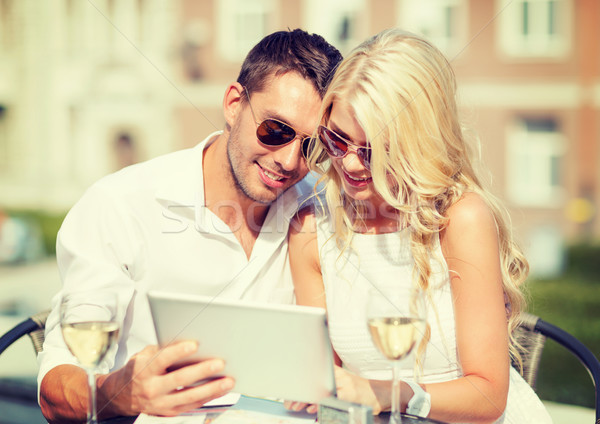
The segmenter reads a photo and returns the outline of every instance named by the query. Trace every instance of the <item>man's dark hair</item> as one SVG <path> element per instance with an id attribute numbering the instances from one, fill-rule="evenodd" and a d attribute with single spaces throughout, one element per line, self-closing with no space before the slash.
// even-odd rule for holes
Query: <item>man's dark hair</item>
<path id="1" fill-rule="evenodd" d="M 290 72 L 296 72 L 311 82 L 322 98 L 337 66 L 342 59 L 341 53 L 318 34 L 311 34 L 299 29 L 284 31 L 279 31 L 271 34 L 262 39 L 248 54 L 243 63 L 237 81 L 250 92 L 261 91 L 271 76 L 277 76 Z"/>

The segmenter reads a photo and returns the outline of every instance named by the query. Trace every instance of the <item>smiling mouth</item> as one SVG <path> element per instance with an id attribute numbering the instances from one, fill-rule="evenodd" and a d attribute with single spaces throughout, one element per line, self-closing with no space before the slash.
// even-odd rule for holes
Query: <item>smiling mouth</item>
<path id="1" fill-rule="evenodd" d="M 286 177 L 279 176 L 274 174 L 270 172 L 265 169 L 263 169 L 264 174 L 269 178 L 275 181 L 280 181 L 284 179 Z"/>
<path id="2" fill-rule="evenodd" d="M 347 173 L 348 178 L 349 178 L 354 181 L 360 182 L 361 181 L 365 181 L 371 179 L 371 177 L 357 178 L 352 176 L 348 174 Z"/>
<path id="3" fill-rule="evenodd" d="M 269 187 L 276 189 L 280 189 L 284 187 L 290 178 L 288 177 L 273 173 L 272 171 L 269 171 L 261 166 L 260 164 L 256 163 L 259 172 L 259 176 L 263 183 Z"/>
<path id="4" fill-rule="evenodd" d="M 358 187 L 362 187 L 367 185 L 372 181 L 372 177 L 362 177 L 360 178 L 354 177 L 345 172 L 344 171 L 344 175 L 346 180 L 351 186 Z"/>

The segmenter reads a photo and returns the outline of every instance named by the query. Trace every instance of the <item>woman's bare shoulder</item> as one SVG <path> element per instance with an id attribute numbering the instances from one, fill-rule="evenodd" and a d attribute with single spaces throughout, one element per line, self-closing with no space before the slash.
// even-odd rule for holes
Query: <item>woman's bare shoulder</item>
<path id="1" fill-rule="evenodd" d="M 477 244 L 485 241 L 494 242 L 497 238 L 497 230 L 496 221 L 492 210 L 480 194 L 470 192 L 464 194 L 458 201 L 449 208 L 446 214 L 448 221 L 440 235 L 441 237 L 442 247 L 445 251 L 468 248 L 468 249 L 475 248 Z"/>
<path id="2" fill-rule="evenodd" d="M 448 209 L 446 215 L 448 222 L 447 228 L 451 230 L 459 230 L 493 224 L 495 227 L 495 221 L 493 213 L 490 207 L 482 197 L 481 195 L 473 192 L 469 192 L 464 194 L 461 198 Z"/>
<path id="3" fill-rule="evenodd" d="M 290 235 L 294 235 L 300 233 L 315 233 L 317 224 L 315 212 L 313 206 L 306 206 L 301 209 L 295 214 L 290 223 Z"/>

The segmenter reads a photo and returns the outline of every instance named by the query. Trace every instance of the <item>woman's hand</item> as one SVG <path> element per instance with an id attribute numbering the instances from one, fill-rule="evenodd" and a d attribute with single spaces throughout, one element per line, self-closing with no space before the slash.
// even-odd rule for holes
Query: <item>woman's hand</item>
<path id="1" fill-rule="evenodd" d="M 390 406 L 390 388 L 391 386 L 389 381 L 371 381 L 360 377 L 336 365 L 334 369 L 336 384 L 337 398 L 346 401 L 371 406 L 375 416 Z M 316 413 L 319 405 L 292 401 L 285 401 L 284 405 L 286 409 L 294 411 L 300 411 L 306 408 L 307 413 Z M 380 395 L 383 401 L 380 401 L 376 393 Z"/>
<path id="2" fill-rule="evenodd" d="M 376 415 L 385 409 L 389 409 L 390 401 L 389 391 L 390 381 L 371 381 L 354 374 L 338 366 L 335 366 L 335 375 L 337 394 L 337 398 L 347 401 L 361 404 L 369 406 L 373 408 L 373 414 Z M 387 390 L 384 389 L 387 385 Z"/>
<path id="3" fill-rule="evenodd" d="M 336 365 L 335 370 L 335 375 L 337 390 L 337 397 L 343 400 L 369 406 L 373 408 L 373 414 L 377 416 L 380 412 L 389 410 L 391 406 L 391 391 L 392 385 L 391 381 L 385 380 L 368 380 L 352 373 Z M 400 410 L 404 412 L 410 399 L 414 393 L 410 386 L 404 382 L 401 382 L 401 397 Z"/>
<path id="4" fill-rule="evenodd" d="M 297 412 L 302 411 L 305 407 L 307 413 L 313 414 L 317 413 L 318 408 L 318 404 L 311 404 L 302 402 L 290 401 L 286 400 L 285 402 L 284 400 L 284 407 L 288 410 L 294 411 Z"/>

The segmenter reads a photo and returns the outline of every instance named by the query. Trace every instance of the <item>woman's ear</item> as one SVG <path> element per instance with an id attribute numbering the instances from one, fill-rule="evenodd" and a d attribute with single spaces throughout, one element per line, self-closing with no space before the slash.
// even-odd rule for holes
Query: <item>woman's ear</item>
<path id="1" fill-rule="evenodd" d="M 223 105 L 224 117 L 226 122 L 229 127 L 232 127 L 242 109 L 242 96 L 246 96 L 242 85 L 236 82 L 229 85 L 225 93 L 223 101 Z"/>

